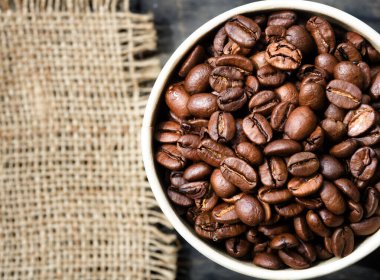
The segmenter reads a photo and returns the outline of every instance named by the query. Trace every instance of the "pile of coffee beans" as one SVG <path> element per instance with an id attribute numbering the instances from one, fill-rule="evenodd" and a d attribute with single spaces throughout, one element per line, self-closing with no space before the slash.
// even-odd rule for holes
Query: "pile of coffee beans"
<path id="1" fill-rule="evenodd" d="M 298 14 L 293 11 L 277 11 L 273 13 L 235 16 L 190 51 L 179 66 L 165 92 L 165 103 L 159 111 L 155 134 L 155 160 L 163 167 L 158 167 L 168 196 L 179 213 L 192 225 L 199 236 L 222 248 L 230 255 L 269 269 L 279 269 L 287 266 L 296 269 L 304 269 L 321 260 L 347 256 L 363 238 L 376 232 L 380 226 L 380 54 L 360 35 L 333 25 L 321 16 Z"/>

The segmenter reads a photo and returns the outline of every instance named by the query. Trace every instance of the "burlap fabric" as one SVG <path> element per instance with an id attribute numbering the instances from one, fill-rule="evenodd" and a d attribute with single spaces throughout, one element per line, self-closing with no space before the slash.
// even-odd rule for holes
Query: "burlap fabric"
<path id="1" fill-rule="evenodd" d="M 133 14 L 128 11 L 128 3 L 114 0 L 94 1 L 47 0 L 11 1 L 0 0 L 0 250 L 0 279 L 171 279 L 175 277 L 176 255 L 175 235 L 163 231 L 169 224 L 157 209 L 157 205 L 146 180 L 140 155 L 139 134 L 144 109 L 151 83 L 160 68 L 156 58 L 144 58 L 143 54 L 156 49 L 156 37 L 151 16 Z"/>

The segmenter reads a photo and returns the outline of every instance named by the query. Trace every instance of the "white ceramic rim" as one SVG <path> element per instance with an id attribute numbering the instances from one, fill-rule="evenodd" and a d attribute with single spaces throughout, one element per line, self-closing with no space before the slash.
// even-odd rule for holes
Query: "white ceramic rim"
<path id="1" fill-rule="evenodd" d="M 153 154 L 153 128 L 157 105 L 171 73 L 182 58 L 198 40 L 208 32 L 235 15 L 261 11 L 266 11 L 282 9 L 289 9 L 308 12 L 322 15 L 348 29 L 359 33 L 367 39 L 376 49 L 380 51 L 380 34 L 360 20 L 345 12 L 327 5 L 313 2 L 299 0 L 283 1 L 272 0 L 256 2 L 237 7 L 225 12 L 205 23 L 190 35 L 176 50 L 166 63 L 156 81 L 150 95 L 145 111 L 141 133 L 141 142 L 144 165 L 150 185 L 161 209 L 179 234 L 194 248 L 205 256 L 222 266 L 239 273 L 259 278 L 272 279 L 304 279 L 316 277 L 331 273 L 346 267 L 358 261 L 376 249 L 380 246 L 380 231 L 367 238 L 347 257 L 340 259 L 335 258 L 322 262 L 315 266 L 301 270 L 286 269 L 282 270 L 270 270 L 258 267 L 250 263 L 237 260 L 218 250 L 213 248 L 197 236 L 191 228 L 183 222 L 173 209 L 163 190 L 155 168 Z"/>

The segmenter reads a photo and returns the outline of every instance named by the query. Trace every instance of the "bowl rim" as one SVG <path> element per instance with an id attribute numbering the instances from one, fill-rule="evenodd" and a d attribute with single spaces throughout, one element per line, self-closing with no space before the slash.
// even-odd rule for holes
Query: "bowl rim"
<path id="1" fill-rule="evenodd" d="M 189 244 L 206 257 L 222 266 L 239 273 L 249 276 L 266 279 L 306 279 L 325 275 L 342 269 L 358 261 L 376 249 L 380 246 L 380 230 L 368 237 L 348 256 L 340 259 L 336 258 L 321 262 L 317 265 L 303 270 L 286 269 L 278 270 L 270 270 L 256 266 L 251 263 L 237 260 L 212 247 L 196 235 L 192 229 L 176 214 L 165 194 L 162 187 L 155 167 L 153 145 L 154 116 L 156 115 L 157 105 L 172 72 L 185 54 L 207 33 L 233 16 L 243 14 L 261 11 L 270 11 L 284 9 L 307 12 L 322 15 L 347 29 L 357 32 L 372 44 L 374 48 L 380 51 L 380 34 L 361 20 L 341 10 L 327 5 L 314 2 L 300 0 L 284 1 L 270 0 L 250 3 L 229 10 L 211 19 L 198 28 L 188 37 L 183 42 L 174 52 L 163 67 L 151 91 L 144 114 L 143 123 L 141 130 L 141 145 L 144 165 L 148 180 L 154 195 L 161 209 L 175 229 Z"/>

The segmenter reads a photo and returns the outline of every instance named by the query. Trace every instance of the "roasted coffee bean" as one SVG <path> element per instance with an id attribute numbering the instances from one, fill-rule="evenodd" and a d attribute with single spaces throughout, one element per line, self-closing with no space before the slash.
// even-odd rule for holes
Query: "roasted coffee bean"
<path id="1" fill-rule="evenodd" d="M 275 205 L 275 209 L 277 213 L 281 216 L 286 218 L 290 218 L 298 215 L 304 210 L 304 206 L 300 204 L 296 203 L 289 203 L 291 204 L 283 205 Z"/>
<path id="2" fill-rule="evenodd" d="M 324 244 L 326 249 L 329 253 L 333 253 L 332 250 L 332 238 L 330 237 L 324 237 Z"/>
<path id="3" fill-rule="evenodd" d="M 291 156 L 287 164 L 288 170 L 293 176 L 307 177 L 315 173 L 319 168 L 319 161 L 316 155 L 312 153 L 308 152 L 301 152 L 295 154 Z"/>
<path id="4" fill-rule="evenodd" d="M 215 141 L 220 143 L 224 143 L 231 140 L 232 139 L 234 135 L 236 130 L 234 117 L 230 113 L 219 111 L 212 113 L 208 125 L 208 132 L 211 138 Z"/>
<path id="5" fill-rule="evenodd" d="M 174 143 L 180 138 L 182 134 L 179 123 L 172 121 L 170 121 L 160 122 L 155 133 L 155 140 L 162 143 Z"/>
<path id="6" fill-rule="evenodd" d="M 277 11 L 279 12 L 274 12 L 269 15 L 267 23 L 268 26 L 282 26 L 286 28 L 290 27 L 291 26 L 296 22 L 297 18 L 297 14 L 293 11 Z"/>
<path id="7" fill-rule="evenodd" d="M 222 174 L 225 178 L 236 186 L 240 188 L 244 192 L 249 192 L 253 190 L 256 186 L 258 180 L 256 171 L 248 164 L 244 161 L 236 157 L 227 157 L 221 162 L 220 167 Z"/>
<path id="8" fill-rule="evenodd" d="M 333 142 L 338 142 L 344 139 L 347 134 L 347 128 L 345 124 L 343 122 L 334 120 L 335 119 L 333 119 L 328 118 L 321 121 L 320 124 L 324 131 L 327 138 Z"/>
<path id="9" fill-rule="evenodd" d="M 240 220 L 245 224 L 252 226 L 258 225 L 264 218 L 264 211 L 259 200 L 252 196 L 247 194 L 244 194 L 235 204 L 235 210 Z"/>
<path id="10" fill-rule="evenodd" d="M 336 57 L 331 54 L 327 53 L 323 53 L 316 56 L 314 61 L 315 65 L 325 70 L 329 75 L 333 75 L 336 64 L 338 64 L 338 59 L 337 61 Z"/>
<path id="11" fill-rule="evenodd" d="M 375 188 L 369 187 L 368 187 L 365 192 L 364 197 L 364 203 L 365 213 L 365 217 L 368 218 L 374 215 L 378 207 L 379 203 L 379 196 L 378 192 Z"/>
<path id="12" fill-rule="evenodd" d="M 354 247 L 354 234 L 350 227 L 346 226 L 342 228 L 340 228 L 335 230 L 331 238 L 331 245 L 332 251 L 336 257 L 344 257 L 348 255 L 353 251 Z"/>
<path id="13" fill-rule="evenodd" d="M 263 234 L 268 237 L 272 237 L 278 235 L 284 234 L 289 232 L 290 230 L 289 226 L 285 224 L 279 224 L 275 225 L 265 226 L 260 226 L 256 229 Z"/>
<path id="14" fill-rule="evenodd" d="M 208 165 L 206 163 L 200 162 L 199 163 L 195 163 L 191 165 L 185 169 L 183 174 L 183 178 L 188 181 L 196 181 L 204 179 L 210 175 L 212 171 L 212 168 Z"/>
<path id="15" fill-rule="evenodd" d="M 226 55 L 244 55 L 244 56 L 250 53 L 251 51 L 251 49 L 249 48 L 245 48 L 233 41 L 234 40 L 229 39 L 227 43 L 224 47 L 223 50 L 223 54 Z"/>
<path id="16" fill-rule="evenodd" d="M 198 209 L 198 210 L 202 212 L 206 212 L 210 211 L 217 205 L 219 198 L 213 190 L 210 185 L 209 185 L 208 189 L 206 193 L 203 197 L 199 199 L 195 199 L 195 205 Z"/>
<path id="17" fill-rule="evenodd" d="M 271 116 L 270 124 L 273 129 L 280 132 L 284 130 L 285 124 L 290 114 L 296 107 L 295 105 L 289 102 L 285 101 L 280 103 L 273 109 Z"/>
<path id="18" fill-rule="evenodd" d="M 359 179 L 360 180 L 366 181 L 372 178 L 375 173 L 377 167 L 378 161 L 377 156 L 374 150 L 368 147 L 364 147 L 359 149 L 355 152 L 351 158 L 350 163 L 350 170 L 352 174 L 354 177 Z"/>
<path id="19" fill-rule="evenodd" d="M 201 141 L 200 137 L 197 135 L 189 134 L 185 134 L 178 139 L 177 144 L 177 148 L 183 156 L 187 159 L 194 161 L 199 161 L 200 159 L 197 149 Z"/>
<path id="20" fill-rule="evenodd" d="M 268 64 L 261 67 L 257 70 L 257 77 L 261 85 L 271 87 L 276 87 L 281 85 L 285 81 L 286 75 L 284 72 Z"/>
<path id="21" fill-rule="evenodd" d="M 225 30 L 224 25 L 223 27 L 219 29 L 219 30 L 215 36 L 213 42 L 213 51 L 215 56 L 220 56 L 223 54 L 223 50 L 227 42 L 228 38 L 227 34 Z"/>
<path id="22" fill-rule="evenodd" d="M 187 104 L 187 108 L 192 115 L 196 117 L 205 118 L 209 118 L 212 114 L 218 110 L 217 98 L 215 95 L 208 93 L 199 93 L 197 94 L 193 94 L 189 99 Z"/>
<path id="23" fill-rule="evenodd" d="M 212 216 L 215 221 L 220 223 L 231 224 L 239 222 L 239 219 L 235 210 L 235 205 L 226 203 L 222 203 L 218 205 L 212 210 Z"/>
<path id="24" fill-rule="evenodd" d="M 208 82 L 212 69 L 212 67 L 208 64 L 199 64 L 190 70 L 186 77 L 184 84 L 185 90 L 191 94 L 204 92 L 209 88 L 209 84 Z"/>
<path id="25" fill-rule="evenodd" d="M 322 209 L 318 211 L 318 213 L 322 220 L 325 225 L 329 227 L 337 227 L 342 225 L 344 221 L 344 217 L 340 215 L 336 215 L 326 209 Z"/>
<path id="26" fill-rule="evenodd" d="M 251 98 L 248 105 L 249 109 L 252 113 L 258 113 L 264 115 L 262 116 L 267 116 L 271 114 L 274 108 L 279 102 L 279 100 L 274 92 L 269 90 L 265 90 L 257 93 Z"/>
<path id="27" fill-rule="evenodd" d="M 208 190 L 209 186 L 209 182 L 207 181 L 198 181 L 196 182 L 190 182 L 179 186 L 178 191 L 183 194 L 192 199 L 197 199 L 201 198 L 205 195 Z"/>
<path id="28" fill-rule="evenodd" d="M 251 228 L 247 231 L 246 236 L 247 240 L 252 243 L 255 244 L 260 243 L 265 241 L 265 238 L 261 233 L 260 234 L 256 228 Z"/>
<path id="29" fill-rule="evenodd" d="M 346 116 L 346 112 L 344 109 L 340 108 L 335 105 L 331 103 L 330 103 L 326 110 L 325 109 L 324 116 L 327 118 L 333 119 L 337 121 L 343 121 L 345 116 Z"/>
<path id="30" fill-rule="evenodd" d="M 178 73 L 179 77 L 186 77 L 186 76 L 190 71 L 192 69 L 198 64 L 205 60 L 206 56 L 206 53 L 204 49 L 201 45 L 197 45 L 188 56 L 187 58 L 182 65 Z"/>
<path id="31" fill-rule="evenodd" d="M 273 188 L 265 186 L 266 187 L 261 187 L 258 191 L 258 197 L 260 200 L 270 204 L 276 204 L 289 201 L 293 196 L 291 192 L 286 188 L 280 189 L 282 188 Z"/>
<path id="32" fill-rule="evenodd" d="M 291 155 L 302 151 L 302 146 L 297 142 L 293 140 L 289 139 L 280 139 L 272 141 L 264 148 L 264 154 L 267 156 L 289 156 Z"/>
<path id="33" fill-rule="evenodd" d="M 237 68 L 244 72 L 249 73 L 253 72 L 253 65 L 250 59 L 249 59 L 244 56 L 238 55 L 224 55 L 219 57 L 218 57 L 215 62 L 216 67 L 217 66 L 232 66 Z"/>
<path id="34" fill-rule="evenodd" d="M 309 210 L 306 215 L 306 220 L 309 227 L 314 233 L 322 237 L 327 237 L 331 235 L 331 233 L 330 229 L 325 226 L 322 221 L 318 214 L 316 214 L 313 210 Z"/>
<path id="35" fill-rule="evenodd" d="M 291 139 L 296 140 L 301 140 L 307 137 L 316 127 L 317 123 L 317 119 L 313 111 L 309 107 L 305 106 L 300 106 L 293 110 L 286 121 L 284 131 Z"/>
<path id="36" fill-rule="evenodd" d="M 251 143 L 247 142 L 244 142 L 240 143 L 236 146 L 235 151 L 236 155 L 253 165 L 258 165 L 262 163 L 263 159 L 263 155 L 260 149 L 256 146 Z"/>
<path id="37" fill-rule="evenodd" d="M 362 60 L 362 58 L 358 50 L 350 43 L 342 43 L 337 46 L 334 54 L 336 58 L 340 61 L 344 61 L 347 60 L 352 62 L 356 62 L 356 63 Z"/>
<path id="38" fill-rule="evenodd" d="M 289 233 L 284 233 L 282 234 L 276 235 L 270 242 L 269 244 L 270 248 L 278 250 L 283 249 L 296 247 L 299 245 L 299 241 L 298 240 L 293 234 Z"/>
<path id="39" fill-rule="evenodd" d="M 217 103 L 219 107 L 219 109 L 224 110 L 222 111 L 232 112 L 236 111 L 242 108 L 246 103 L 248 99 L 246 93 L 245 95 L 244 89 L 237 87 L 233 87 L 235 88 L 227 88 L 225 91 L 221 92 L 217 99 Z"/>
<path id="40" fill-rule="evenodd" d="M 351 156 L 356 150 L 358 146 L 358 141 L 354 139 L 348 139 L 333 146 L 332 146 L 329 152 L 332 155 L 338 158 L 347 158 Z"/>
<path id="41" fill-rule="evenodd" d="M 209 78 L 209 83 L 214 90 L 218 92 L 222 92 L 228 88 L 235 87 L 243 87 L 243 82 L 244 76 L 241 71 L 234 67 L 228 66 L 218 66 L 212 70 L 211 74 Z"/>
<path id="42" fill-rule="evenodd" d="M 214 170 L 211 175 L 210 180 L 211 185 L 214 191 L 219 197 L 224 198 L 228 198 L 234 195 L 238 190 L 239 189 L 235 186 L 225 178 L 224 177 L 221 172 L 220 169 L 214 169 Z"/>
<path id="43" fill-rule="evenodd" d="M 371 97 L 377 100 L 380 98 L 380 73 L 379 71 L 373 79 L 373 81 L 371 85 L 369 93 L 370 93 Z"/>
<path id="44" fill-rule="evenodd" d="M 297 74 L 298 79 L 303 82 L 302 83 L 302 84 L 309 83 L 315 83 L 319 84 L 324 87 L 325 87 L 328 76 L 327 72 L 323 69 L 315 65 L 309 64 L 304 64 L 299 70 Z"/>
<path id="45" fill-rule="evenodd" d="M 343 165 L 337 159 L 330 155 L 325 154 L 319 157 L 320 165 L 320 172 L 324 177 L 325 178 L 331 180 L 335 180 L 341 177 L 345 174 L 345 169 Z"/>
<path id="46" fill-rule="evenodd" d="M 227 239 L 225 243 L 226 252 L 230 255 L 236 258 L 240 258 L 245 256 L 248 254 L 250 247 L 250 245 L 248 241 L 247 240 L 236 237 L 228 239 Z"/>
<path id="47" fill-rule="evenodd" d="M 367 51 L 366 47 L 366 43 L 364 38 L 356 32 L 348 31 L 345 36 L 346 41 L 350 43 L 359 51 L 362 56 L 366 56 Z"/>
<path id="48" fill-rule="evenodd" d="M 285 35 L 286 40 L 297 48 L 304 54 L 308 54 L 312 52 L 314 48 L 314 43 L 310 33 L 308 33 L 304 27 L 300 25 L 293 25 L 286 30 L 286 37 Z"/>
<path id="49" fill-rule="evenodd" d="M 208 120 L 204 119 L 189 119 L 191 120 L 182 121 L 180 125 L 183 132 L 183 134 L 193 134 L 200 135 L 201 131 L 207 128 L 208 126 Z"/>
<path id="50" fill-rule="evenodd" d="M 305 197 L 315 193 L 319 190 L 322 185 L 323 181 L 323 178 L 321 174 L 317 174 L 310 177 L 303 178 L 301 177 L 294 177 L 289 181 L 287 186 L 290 191 L 294 196 L 299 197 Z"/>
<path id="51" fill-rule="evenodd" d="M 283 262 L 290 267 L 294 269 L 304 269 L 309 267 L 310 265 L 306 259 L 301 255 L 293 251 L 287 250 L 279 250 L 278 253 L 278 255 Z"/>
<path id="52" fill-rule="evenodd" d="M 249 141 L 248 137 L 245 134 L 243 130 L 243 120 L 241 119 L 236 119 L 235 122 L 236 129 L 234 138 L 231 141 L 231 146 L 235 149 L 237 145 L 243 142 L 245 142 Z"/>
<path id="53" fill-rule="evenodd" d="M 357 108 L 360 104 L 362 96 L 361 90 L 355 85 L 349 82 L 341 80 L 332 80 L 327 86 L 326 90 L 326 94 L 329 101 L 335 105 L 343 109 L 353 109 Z"/>
<path id="54" fill-rule="evenodd" d="M 254 113 L 244 118 L 243 123 L 243 128 L 244 132 L 250 140 L 254 143 L 258 145 L 262 145 L 272 140 L 273 134 L 271 126 L 265 118 L 265 117 L 259 114 L 254 114 Z"/>
<path id="55" fill-rule="evenodd" d="M 333 257 L 333 254 L 328 252 L 324 247 L 323 245 L 317 243 L 315 246 L 316 252 L 318 259 L 323 260 L 329 259 Z"/>
<path id="56" fill-rule="evenodd" d="M 168 187 L 170 188 L 167 188 L 167 194 L 169 198 L 174 204 L 184 207 L 189 207 L 193 205 L 195 200 L 191 199 L 185 195 L 180 193 L 178 190 L 172 187 Z"/>
<path id="57" fill-rule="evenodd" d="M 272 158 L 267 158 L 262 165 L 259 166 L 259 171 L 260 179 L 263 184 L 263 185 L 271 187 L 279 187 L 284 186 L 287 180 L 288 176 L 287 168 L 285 163 L 282 158 L 278 157 L 270 157 Z"/>
<path id="58" fill-rule="evenodd" d="M 265 51 L 260 51 L 262 52 L 258 52 L 251 56 L 250 59 L 252 62 L 255 69 L 257 70 L 263 66 L 268 65 L 268 63 L 265 58 Z"/>
<path id="59" fill-rule="evenodd" d="M 259 252 L 254 255 L 253 262 L 255 265 L 268 269 L 276 270 L 282 268 L 283 266 L 283 264 L 281 260 L 276 254 L 263 252 Z"/>
<path id="60" fill-rule="evenodd" d="M 314 152 L 321 148 L 324 142 L 325 134 L 323 130 L 320 126 L 317 126 L 315 129 L 303 142 L 304 151 L 307 152 Z"/>
<path id="61" fill-rule="evenodd" d="M 278 42 L 279 41 L 284 40 L 286 32 L 286 28 L 282 26 L 268 26 L 265 30 L 265 41 L 268 43 Z"/>
<path id="62" fill-rule="evenodd" d="M 185 158 L 180 152 L 175 145 L 167 144 L 165 144 L 161 146 L 156 154 L 155 158 L 157 162 L 166 168 L 170 170 L 180 170 L 184 168 L 187 162 Z"/>
<path id="63" fill-rule="evenodd" d="M 371 80 L 371 69 L 367 63 L 362 61 L 357 64 L 357 66 L 360 68 L 362 77 L 363 78 L 362 89 L 366 89 L 370 86 Z M 363 99 L 362 102 L 363 104 Z M 367 94 L 366 96 L 368 96 Z M 364 98 L 364 95 L 363 96 Z"/>
<path id="64" fill-rule="evenodd" d="M 165 94 L 165 101 L 170 110 L 178 117 L 182 119 L 184 119 L 190 116 L 191 114 L 187 107 L 187 104 L 190 97 L 189 93 L 186 91 L 182 83 L 176 83 L 178 84 L 171 85 L 168 89 Z"/>
<path id="65" fill-rule="evenodd" d="M 173 187 L 177 188 L 181 185 L 187 183 L 187 181 L 183 176 L 183 171 L 171 171 L 169 177 L 170 183 Z"/>
<path id="66" fill-rule="evenodd" d="M 302 241 L 300 241 L 300 245 L 296 248 L 297 252 L 307 259 L 308 262 L 311 263 L 315 261 L 317 257 L 317 255 L 315 247 L 311 243 L 307 243 Z"/>
<path id="67" fill-rule="evenodd" d="M 363 146 L 372 146 L 377 144 L 380 143 L 380 126 L 375 126 L 366 133 L 365 134 L 364 136 L 355 138 L 357 142 L 361 144 Z"/>
<path id="68" fill-rule="evenodd" d="M 350 226 L 353 231 L 355 235 L 361 236 L 365 236 L 370 235 L 376 232 L 380 227 L 380 217 L 378 216 L 373 216 L 373 217 L 366 219 L 362 220 L 361 222 L 355 223 L 350 224 Z"/>
<path id="69" fill-rule="evenodd" d="M 333 53 L 335 49 L 336 44 L 334 31 L 330 24 L 324 19 L 318 16 L 312 16 L 308 21 L 306 25 L 306 29 L 310 32 L 317 46 L 318 52 L 319 54 L 326 53 Z"/>
<path id="70" fill-rule="evenodd" d="M 346 209 L 346 206 L 345 201 L 342 195 L 336 186 L 330 182 L 325 180 L 322 187 L 320 191 L 320 196 L 323 202 L 327 209 L 333 213 L 333 214 L 340 215 L 344 213 Z"/>
<path id="71" fill-rule="evenodd" d="M 352 181 L 346 178 L 341 178 L 334 181 L 335 186 L 345 195 L 349 198 L 355 202 L 359 202 L 360 198 L 360 193 L 358 189 Z"/>
<path id="72" fill-rule="evenodd" d="M 316 83 L 306 83 L 301 85 L 299 96 L 299 104 L 302 106 L 308 106 L 312 109 L 317 111 L 322 109 L 324 105 L 325 99 L 325 92 L 322 86 Z"/>
<path id="73" fill-rule="evenodd" d="M 306 208 L 312 210 L 318 209 L 322 207 L 323 205 L 323 203 L 320 197 L 308 198 L 295 197 L 295 201 L 300 204 L 304 206 Z"/>
<path id="74" fill-rule="evenodd" d="M 348 220 L 352 223 L 357 223 L 361 221 L 364 215 L 364 210 L 360 203 L 356 202 L 352 201 L 354 200 L 350 200 L 347 202 L 348 212 Z"/>
<path id="75" fill-rule="evenodd" d="M 370 129 L 375 123 L 376 119 L 376 115 L 375 111 L 371 106 L 367 105 L 361 105 L 360 107 L 355 110 L 352 110 L 348 112 L 343 122 L 347 125 L 348 129 L 348 136 L 352 137 L 356 137 L 364 133 Z"/>
<path id="76" fill-rule="evenodd" d="M 355 85 L 360 88 L 364 87 L 363 86 L 363 77 L 361 69 L 358 66 L 351 62 L 347 61 L 342 61 L 335 66 L 334 71 L 334 79 L 341 80 L 353 83 Z"/>
<path id="77" fill-rule="evenodd" d="M 254 76 L 248 76 L 245 82 L 244 93 L 247 97 L 247 99 L 251 98 L 254 95 L 259 91 L 260 84 L 258 78 Z"/>
<path id="78" fill-rule="evenodd" d="M 283 102 L 287 101 L 293 104 L 298 105 L 299 101 L 298 103 L 299 96 L 298 91 L 294 83 L 289 82 L 275 89 L 275 92 L 279 98 L 281 102 Z"/>
<path id="79" fill-rule="evenodd" d="M 312 239 L 313 238 L 313 234 L 307 224 L 305 217 L 302 215 L 301 215 L 293 218 L 293 223 L 295 232 L 299 238 L 303 240 L 304 241 L 308 241 Z"/>
<path id="80" fill-rule="evenodd" d="M 298 68 L 301 64 L 302 60 L 302 56 L 301 51 L 291 44 L 283 40 L 283 41 L 271 43 L 267 46 L 265 57 L 269 64 L 279 69 L 284 70 L 294 70 Z"/>
<path id="81" fill-rule="evenodd" d="M 231 149 L 224 145 L 216 142 L 210 139 L 206 139 L 201 141 L 202 142 L 198 145 L 197 152 L 199 158 L 208 164 L 215 167 L 219 167 L 221 163 L 224 159 L 226 157 L 235 155 L 234 154 L 234 153 Z"/>
<path id="82" fill-rule="evenodd" d="M 261 35 L 261 30 L 256 22 L 249 18 L 244 16 L 239 15 L 232 18 L 227 22 L 225 26 L 225 30 L 227 34 L 233 41 L 242 46 L 246 48 L 252 48 L 256 43 L 259 39 Z"/>

